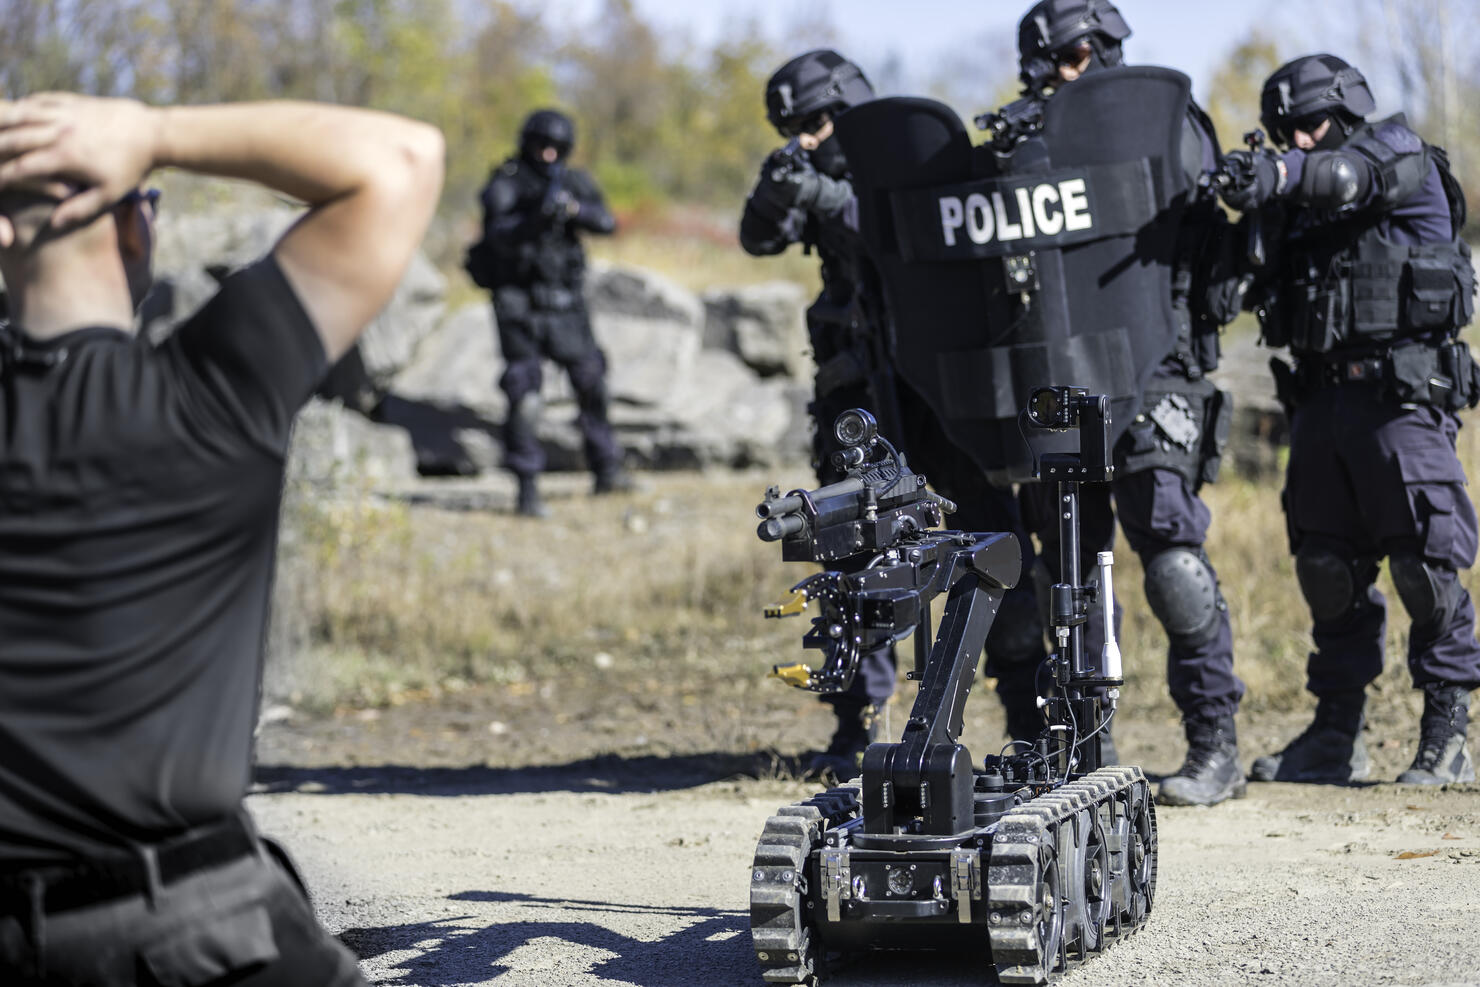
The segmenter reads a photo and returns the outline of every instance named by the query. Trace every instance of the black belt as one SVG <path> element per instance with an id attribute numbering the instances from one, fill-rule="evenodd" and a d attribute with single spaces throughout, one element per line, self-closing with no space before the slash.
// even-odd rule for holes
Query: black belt
<path id="1" fill-rule="evenodd" d="M 30 915 L 39 903 L 41 913 L 62 912 L 147 892 L 151 888 L 148 860 L 151 856 L 157 864 L 157 886 L 167 885 L 203 870 L 221 866 L 255 854 L 258 846 L 256 834 L 242 816 L 232 816 L 220 822 L 195 828 L 177 837 L 131 849 L 67 863 L 30 866 L 10 869 L 0 862 L 0 914 Z"/>
<path id="2" fill-rule="evenodd" d="M 1300 382 L 1309 387 L 1318 387 L 1360 382 L 1384 382 L 1387 374 L 1387 359 L 1382 355 L 1343 358 L 1325 357 L 1317 358 L 1301 357 L 1300 362 Z"/>

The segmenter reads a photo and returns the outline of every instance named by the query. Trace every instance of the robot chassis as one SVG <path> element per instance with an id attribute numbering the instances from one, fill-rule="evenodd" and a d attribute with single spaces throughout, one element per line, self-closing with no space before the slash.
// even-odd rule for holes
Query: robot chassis
<path id="1" fill-rule="evenodd" d="M 1020 549 L 1013 534 L 933 530 L 955 506 L 932 493 L 861 409 L 843 413 L 834 426 L 843 450 L 833 456 L 846 478 L 813 491 L 769 489 L 757 512 L 763 541 L 781 541 L 784 560 L 844 565 L 850 572 L 824 571 L 799 582 L 788 601 L 765 610 L 768 617 L 788 617 L 820 604 L 803 646 L 822 652 L 821 666 L 777 666 L 776 676 L 815 693 L 846 690 L 865 650 L 913 632 L 917 697 L 898 743 L 873 743 L 864 754 L 861 778 L 778 810 L 764 826 L 752 867 L 750 911 L 753 946 L 765 982 L 816 985 L 833 961 L 872 948 L 987 948 L 1001 983 L 1041 984 L 1145 925 L 1157 883 L 1157 824 L 1149 784 L 1139 767 L 1101 767 L 1100 741 L 1117 704 L 1122 671 L 1112 629 L 1111 553 L 1099 553 L 1099 585 L 1080 585 L 1079 485 L 1110 479 L 1108 401 L 1076 387 L 1037 388 L 1020 417 L 1043 481 L 1058 481 L 1063 582 L 1051 587 L 1050 621 L 1057 648 L 1039 672 L 1045 728 L 1035 742 L 1012 742 L 977 768 L 959 738 L 976 664 L 1004 593 L 1021 575 Z M 1107 646 L 1094 662 L 1085 653 L 1083 631 L 1092 604 L 1102 591 Z M 1033 438 L 1078 431 L 1079 453 L 1043 452 Z M 932 646 L 930 600 L 949 593 Z"/>

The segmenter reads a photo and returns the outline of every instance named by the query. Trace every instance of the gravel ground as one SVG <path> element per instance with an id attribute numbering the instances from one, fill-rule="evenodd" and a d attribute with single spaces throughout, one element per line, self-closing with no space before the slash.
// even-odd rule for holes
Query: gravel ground
<path id="1" fill-rule="evenodd" d="M 359 954 L 371 983 L 425 987 L 495 983 L 502 987 L 758 985 L 746 914 L 749 863 L 762 822 L 778 806 L 808 795 L 814 787 L 786 777 L 792 761 L 768 751 L 719 755 L 670 735 L 663 750 L 647 739 L 616 754 L 602 719 L 624 717 L 621 696 L 585 707 L 580 729 L 539 732 L 540 704 L 523 701 L 528 723 L 491 694 L 446 706 L 388 710 L 382 717 L 273 723 L 261 737 L 258 792 L 248 802 L 266 830 L 287 840 L 305 870 L 323 921 Z M 1360 787 L 1250 785 L 1249 798 L 1210 809 L 1161 810 L 1161 872 L 1155 909 L 1144 931 L 1061 978 L 1064 987 L 1098 984 L 1480 984 L 1480 785 L 1453 786 L 1443 791 L 1376 783 Z M 956 954 L 877 954 L 829 978 L 837 986 L 994 983 L 980 951 Z M 1123 756 L 1154 774 L 1174 770 L 1182 754 L 1164 723 L 1127 719 L 1116 729 Z M 1271 714 L 1243 725 L 1247 748 L 1293 735 L 1301 718 Z M 780 704 L 773 713 L 804 741 L 826 734 L 826 717 Z M 1392 778 L 1412 752 L 1371 739 L 1377 776 Z M 449 727 L 450 722 L 486 723 L 501 722 L 498 756 L 487 757 L 490 731 Z"/>

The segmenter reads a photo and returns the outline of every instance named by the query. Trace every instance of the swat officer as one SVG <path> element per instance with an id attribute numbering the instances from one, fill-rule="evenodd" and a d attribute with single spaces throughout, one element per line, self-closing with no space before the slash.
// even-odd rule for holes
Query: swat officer
<path id="1" fill-rule="evenodd" d="M 765 94 L 768 120 L 789 143 L 767 158 L 742 214 L 739 234 L 742 247 L 753 256 L 776 255 L 798 241 L 820 255 L 823 290 L 806 315 L 817 370 L 809 410 L 813 423 L 814 463 L 820 483 L 836 482 L 842 475 L 830 461 L 838 447 L 831 425 L 838 414 L 854 406 L 875 409 L 884 431 L 899 438 L 914 467 L 927 475 L 937 491 L 960 505 L 951 525 L 967 531 L 1016 531 L 1023 546 L 1029 543 L 1010 490 L 991 487 L 966 455 L 947 441 L 925 402 L 894 371 L 883 328 L 882 295 L 858 231 L 857 206 L 841 146 L 833 133 L 835 116 L 874 97 L 873 89 L 859 67 L 833 50 L 821 49 L 800 54 L 778 69 L 768 81 Z M 999 678 L 1013 738 L 1036 738 L 1041 724 L 1031 677 L 1044 656 L 1042 628 L 1029 584 L 1023 583 L 1008 593 L 987 642 L 990 675 L 997 664 L 1009 663 L 1022 673 Z M 895 667 L 892 646 L 863 655 L 851 690 L 825 698 L 837 714 L 838 726 L 826 750 L 810 766 L 847 778 L 858 772 L 858 759 L 876 734 L 875 716 L 894 691 Z"/>
<path id="2" fill-rule="evenodd" d="M 578 233 L 611 234 L 616 224 L 593 180 L 582 170 L 565 167 L 576 136 L 571 118 L 553 109 L 532 112 L 522 126 L 518 153 L 495 169 L 480 194 L 484 217 L 482 239 L 469 250 L 467 268 L 477 284 L 491 290 L 500 343 L 506 366 L 499 382 L 510 406 L 505 431 L 505 463 L 518 480 L 517 512 L 533 518 L 547 514 L 536 481 L 546 457 L 537 435 L 543 358 L 559 363 L 570 376 L 579 409 L 577 421 L 597 495 L 631 488 L 631 480 L 623 469 L 623 454 L 609 422 L 605 356 L 595 343 L 583 295 L 585 257 Z"/>
<path id="3" fill-rule="evenodd" d="M 433 215 L 441 188 L 443 143 L 435 128 L 383 113 L 295 102 L 154 108 L 131 101 L 49 93 L 0 104 L 0 268 L 12 293 L 13 322 L 0 330 L 0 778 L 0 982 L 61 984 L 363 985 L 354 956 L 319 926 L 292 875 L 259 839 L 245 809 L 286 456 L 294 415 L 393 293 Z M 307 210 L 264 259 L 226 277 L 216 295 L 156 348 L 133 336 L 135 309 L 148 290 L 158 192 L 139 187 L 151 171 L 165 167 L 253 181 L 307 202 Z"/>
<path id="4" fill-rule="evenodd" d="M 1225 221 L 1215 199 L 1203 197 L 1186 205 L 1177 245 L 1171 293 L 1179 337 L 1143 389 L 1141 410 L 1115 447 L 1115 479 L 1109 486 L 1087 485 L 1081 493 L 1084 546 L 1105 551 L 1113 543 L 1115 515 L 1144 568 L 1146 600 L 1168 636 L 1168 685 L 1182 715 L 1189 752 L 1180 768 L 1160 784 L 1159 799 L 1165 804 L 1213 804 L 1245 794 L 1245 778 L 1238 759 L 1235 715 L 1244 690 L 1233 669 L 1232 636 L 1228 610 L 1203 542 L 1212 516 L 1197 494 L 1200 485 L 1216 476 L 1218 422 L 1232 412 L 1227 397 L 1204 377 L 1219 360 L 1218 330 L 1237 310 L 1217 311 L 1203 291 L 1203 258 Z M 1060 89 L 1098 70 L 1123 64 L 1122 41 L 1132 33 L 1118 10 L 1107 0 L 1043 0 L 1030 9 L 1019 24 L 1020 67 L 1025 102 L 1042 104 Z M 1047 574 L 1057 581 L 1060 556 L 1053 485 L 1033 484 L 1022 487 L 1024 517 L 1040 537 Z M 1216 164 L 1219 146 L 1209 117 L 1189 99 L 1181 140 L 1182 169 L 1193 183 Z M 1099 653 L 1100 620 L 1088 623 L 1086 643 L 1091 654 Z M 1087 567 L 1094 564 L 1096 549 L 1082 553 Z M 1017 118 L 1040 118 L 1017 106 Z M 1081 578 L 1094 582 L 1089 567 Z"/>
<path id="5" fill-rule="evenodd" d="M 1386 608 L 1374 582 L 1383 556 L 1411 621 L 1407 658 L 1414 685 L 1425 693 L 1419 750 L 1399 782 L 1428 784 L 1474 780 L 1473 763 L 1466 744 L 1469 692 L 1480 684 L 1480 648 L 1474 636 L 1474 607 L 1458 573 L 1475 563 L 1477 523 L 1456 453 L 1457 411 L 1480 400 L 1470 350 L 1456 336 L 1472 316 L 1474 275 L 1461 231 L 1466 203 L 1443 150 L 1425 143 L 1399 115 L 1368 123 L 1376 104 L 1363 74 L 1338 57 L 1319 53 L 1294 59 L 1268 77 L 1261 94 L 1261 122 L 1284 153 L 1241 151 L 1231 155 L 1230 170 L 1245 177 L 1223 193 L 1226 203 L 1259 215 L 1271 253 L 1254 298 L 1266 344 L 1289 347 L 1295 366 L 1273 360 L 1279 393 L 1291 417 L 1291 449 L 1283 500 L 1298 582 L 1311 611 L 1315 649 L 1308 658 L 1308 688 L 1318 699 L 1313 724 L 1281 751 L 1255 760 L 1250 775 L 1258 780 L 1349 781 L 1365 778 L 1371 769 L 1361 735 L 1366 687 L 1382 669 Z"/>

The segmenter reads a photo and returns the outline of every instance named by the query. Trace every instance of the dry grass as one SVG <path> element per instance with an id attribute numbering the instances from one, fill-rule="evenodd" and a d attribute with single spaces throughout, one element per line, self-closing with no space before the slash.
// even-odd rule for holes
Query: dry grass
<path id="1" fill-rule="evenodd" d="M 800 246 L 793 246 L 782 254 L 770 257 L 752 257 L 740 249 L 733 233 L 722 236 L 705 236 L 691 230 L 669 229 L 659 226 L 623 232 L 610 239 L 590 238 L 586 240 L 588 254 L 594 259 L 658 272 L 683 287 L 701 294 L 710 288 L 739 286 L 774 280 L 789 280 L 801 283 L 812 296 L 821 290 L 818 257 L 803 254 Z"/>
<path id="2" fill-rule="evenodd" d="M 379 705 L 459 690 L 471 683 L 531 684 L 549 680 L 586 681 L 613 668 L 656 689 L 752 688 L 772 663 L 799 656 L 800 621 L 763 621 L 758 612 L 807 570 L 780 562 L 778 550 L 755 539 L 753 509 L 768 481 L 803 486 L 810 477 L 797 469 L 790 475 L 769 478 L 756 473 L 654 474 L 648 490 L 628 497 L 555 499 L 551 520 L 534 524 L 500 513 L 414 509 L 348 489 L 324 500 L 290 485 L 279 579 L 272 692 L 309 708 Z M 1204 492 L 1215 517 L 1209 547 L 1232 612 L 1238 672 L 1248 685 L 1247 707 L 1296 709 L 1310 702 L 1303 690 L 1309 619 L 1288 556 L 1277 485 L 1229 476 Z M 1122 646 L 1126 659 L 1128 700 L 1138 707 L 1174 715 L 1164 684 L 1164 636 L 1144 603 L 1139 563 L 1122 544 L 1116 578 L 1125 612 Z M 1385 703 L 1413 703 L 1404 661 L 1407 620 L 1384 573 L 1381 585 L 1392 603 L 1388 641 L 1389 667 L 1375 689 Z M 1469 428 L 1461 436 L 1461 454 L 1468 470 L 1480 464 L 1480 442 Z"/>
<path id="3" fill-rule="evenodd" d="M 753 511 L 767 480 L 754 474 L 661 474 L 648 491 L 617 498 L 551 499 L 553 517 L 539 524 L 498 513 L 413 509 L 361 495 L 316 501 L 291 487 L 279 580 L 278 661 L 272 688 L 313 707 L 394 702 L 471 682 L 519 682 L 551 676 L 581 676 L 607 662 L 667 681 L 694 675 L 723 677 L 767 666 L 793 631 L 759 619 L 759 610 L 799 575 L 781 564 L 778 551 L 755 538 Z"/>

